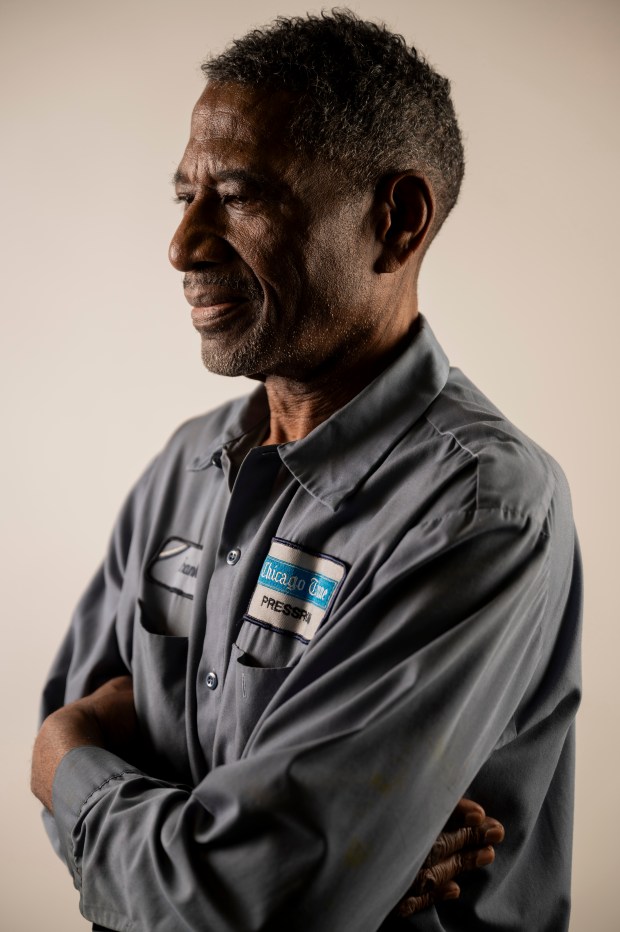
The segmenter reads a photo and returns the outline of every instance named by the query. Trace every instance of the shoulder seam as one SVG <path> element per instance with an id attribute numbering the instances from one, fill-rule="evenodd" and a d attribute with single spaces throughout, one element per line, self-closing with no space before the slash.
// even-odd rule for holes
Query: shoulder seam
<path id="1" fill-rule="evenodd" d="M 478 460 L 478 454 L 474 452 L 461 442 L 452 431 L 446 430 L 441 430 L 436 423 L 432 421 L 428 413 L 425 415 L 425 419 L 434 430 L 441 436 L 447 436 L 454 440 L 457 445 L 465 452 L 469 454 L 474 459 Z"/>
<path id="2" fill-rule="evenodd" d="M 550 536 L 548 531 L 545 530 L 543 524 L 536 519 L 534 515 L 522 512 L 517 509 L 506 507 L 479 506 L 472 508 L 445 512 L 441 515 L 426 521 L 422 521 L 411 527 L 412 531 L 415 527 L 422 528 L 431 528 L 439 525 L 448 518 L 458 516 L 463 517 L 474 516 L 483 512 L 488 512 L 495 513 L 505 518 L 518 518 L 524 521 L 533 521 L 540 524 L 540 535 L 546 538 Z"/>
<path id="3" fill-rule="evenodd" d="M 426 412 L 425 420 L 439 436 L 445 437 L 449 437 L 456 443 L 458 447 L 466 453 L 476 462 L 475 493 L 475 498 L 477 509 L 479 504 L 480 496 L 480 479 L 479 456 L 461 442 L 452 431 L 442 431 L 435 422 L 431 420 L 430 416 Z"/>

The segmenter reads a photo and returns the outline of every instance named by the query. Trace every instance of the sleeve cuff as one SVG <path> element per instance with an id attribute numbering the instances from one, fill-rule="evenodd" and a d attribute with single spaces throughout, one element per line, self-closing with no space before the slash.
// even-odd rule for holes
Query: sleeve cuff
<path id="1" fill-rule="evenodd" d="M 81 746 L 71 750 L 62 759 L 56 770 L 52 788 L 53 817 L 58 831 L 62 855 L 70 867 L 77 883 L 80 868 L 76 865 L 73 852 L 72 835 L 78 820 L 87 802 L 112 781 L 122 779 L 126 774 L 141 775 L 141 771 L 131 766 L 116 755 L 102 748 L 93 746 Z"/>

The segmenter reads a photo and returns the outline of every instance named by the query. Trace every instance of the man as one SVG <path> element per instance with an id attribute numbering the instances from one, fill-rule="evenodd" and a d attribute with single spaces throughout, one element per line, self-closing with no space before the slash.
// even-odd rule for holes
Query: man
<path id="1" fill-rule="evenodd" d="M 54 816 L 54 832 L 81 894 L 81 909 L 92 921 L 118 930 L 376 930 L 400 921 L 390 915 L 465 791 L 508 826 L 507 840 L 492 870 L 465 875 L 461 898 L 415 914 L 409 922 L 418 929 L 566 929 L 568 921 L 574 718 L 579 696 L 580 567 L 566 484 L 558 465 L 514 427 L 445 357 L 417 306 L 417 281 L 422 257 L 457 199 L 463 171 L 462 147 L 447 83 L 397 36 L 345 13 L 289 20 L 250 34 L 204 66 L 208 83 L 193 112 L 191 136 L 174 181 L 184 216 L 170 246 L 209 370 L 258 380 L 254 394 L 182 426 L 135 487 L 121 513 L 105 563 L 79 606 L 45 691 L 45 723 L 35 746 L 32 787 Z"/>

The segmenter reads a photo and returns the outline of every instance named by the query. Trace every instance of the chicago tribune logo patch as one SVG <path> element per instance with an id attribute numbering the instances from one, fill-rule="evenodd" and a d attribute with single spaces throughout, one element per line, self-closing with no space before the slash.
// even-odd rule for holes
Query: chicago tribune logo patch
<path id="1" fill-rule="evenodd" d="M 308 551 L 291 542 L 273 537 L 269 552 L 262 566 L 254 593 L 247 610 L 246 618 L 260 625 L 282 633 L 289 634 L 306 643 L 310 642 L 332 605 L 336 594 L 346 574 L 346 565 L 333 557 Z"/>

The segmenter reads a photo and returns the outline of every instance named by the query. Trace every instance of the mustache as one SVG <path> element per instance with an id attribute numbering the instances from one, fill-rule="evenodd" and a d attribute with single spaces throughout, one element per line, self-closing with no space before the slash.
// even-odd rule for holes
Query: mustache
<path id="1" fill-rule="evenodd" d="M 212 286 L 222 287 L 236 294 L 244 295 L 249 300 L 263 300 L 263 291 L 258 282 L 238 275 L 215 273 L 207 271 L 195 271 L 190 273 L 186 273 L 183 278 L 183 289 L 191 291 L 199 291 Z"/>

